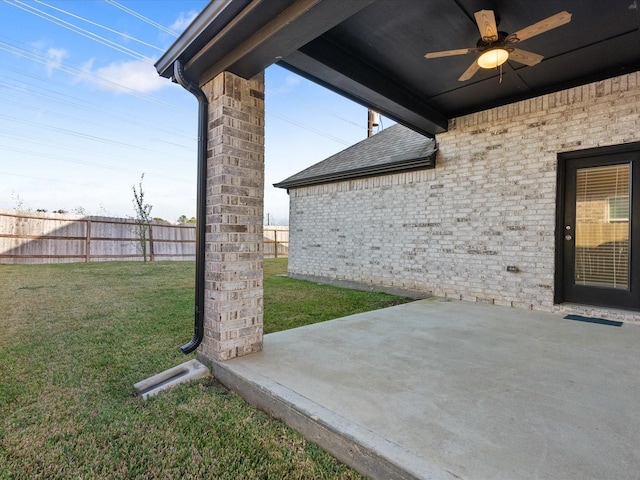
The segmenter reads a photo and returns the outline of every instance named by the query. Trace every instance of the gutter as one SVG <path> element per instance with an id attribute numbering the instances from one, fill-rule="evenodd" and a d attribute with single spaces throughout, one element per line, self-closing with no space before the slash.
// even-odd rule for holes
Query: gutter
<path id="1" fill-rule="evenodd" d="M 414 147 L 407 151 L 405 146 L 403 153 L 393 155 L 383 154 L 376 163 L 358 167 L 345 169 L 344 165 L 353 164 L 354 154 L 360 159 L 365 158 L 371 148 L 379 148 L 390 141 L 376 142 L 383 134 L 377 134 L 358 143 L 341 152 L 282 181 L 272 185 L 276 187 L 289 189 L 350 180 L 420 170 L 435 169 L 438 147 L 436 141 L 432 140 L 418 148 Z M 403 141 L 392 137 L 396 144 Z M 367 143 L 370 147 L 362 148 L 363 143 Z M 353 153 L 361 151 L 364 153 Z"/>
<path id="2" fill-rule="evenodd" d="M 158 60 L 155 65 L 157 72 L 165 78 L 171 78 L 175 70 L 175 63 L 179 58 L 185 64 L 189 63 L 194 55 L 198 53 L 224 26 L 239 14 L 251 0 L 212 0 L 198 15 L 172 45 Z"/>
<path id="3" fill-rule="evenodd" d="M 174 63 L 174 78 L 176 82 L 195 96 L 198 101 L 198 136 L 197 159 L 197 197 L 196 228 L 196 254 L 194 334 L 190 342 L 182 346 L 181 350 L 185 355 L 194 351 L 200 344 L 204 337 L 205 281 L 206 201 L 207 173 L 207 146 L 208 100 L 205 94 L 198 85 L 189 80 L 184 74 L 183 63 L 177 59 Z"/>
<path id="4" fill-rule="evenodd" d="M 436 154 L 435 150 L 427 156 L 416 158 L 398 160 L 390 163 L 379 165 L 374 165 L 353 169 L 301 178 L 288 179 L 278 183 L 272 185 L 277 188 L 286 188 L 286 189 L 330 183 L 368 177 L 378 176 L 417 170 L 431 169 L 435 168 L 436 162 Z"/>

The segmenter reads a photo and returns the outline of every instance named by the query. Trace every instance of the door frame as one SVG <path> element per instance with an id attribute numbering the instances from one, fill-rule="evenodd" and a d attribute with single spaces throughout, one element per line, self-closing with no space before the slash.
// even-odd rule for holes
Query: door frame
<path id="1" fill-rule="evenodd" d="M 625 144 L 593 148 L 575 151 L 558 153 L 557 160 L 556 219 L 555 242 L 555 264 L 554 287 L 554 304 L 560 304 L 565 302 L 564 281 L 564 226 L 567 165 L 568 160 L 583 159 L 628 153 L 640 153 L 640 141 Z M 634 222 L 631 233 L 632 239 L 640 233 L 640 227 L 639 222 Z M 640 304 L 636 307 L 621 306 L 612 308 L 631 309 L 640 309 Z M 635 175 L 632 168 L 632 180 L 637 177 L 637 171 Z M 631 255 L 631 241 L 628 248 Z M 637 208 L 634 217 L 638 216 Z M 639 198 L 633 203 L 638 204 Z M 640 252 L 635 252 L 636 258 Z M 640 288 L 636 284 L 634 288 Z"/>

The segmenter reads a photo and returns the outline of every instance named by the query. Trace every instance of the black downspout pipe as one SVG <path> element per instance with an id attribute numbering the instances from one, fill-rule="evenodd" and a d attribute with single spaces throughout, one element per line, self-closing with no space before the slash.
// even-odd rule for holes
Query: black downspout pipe
<path id="1" fill-rule="evenodd" d="M 199 86 L 185 77 L 182 63 L 177 59 L 174 64 L 174 78 L 180 85 L 191 93 L 197 98 L 199 107 L 198 114 L 197 191 L 196 242 L 195 307 L 194 334 L 190 342 L 182 346 L 181 350 L 185 355 L 194 351 L 200 344 L 204 337 L 205 272 L 206 206 L 207 169 L 208 107 L 208 99 Z"/>

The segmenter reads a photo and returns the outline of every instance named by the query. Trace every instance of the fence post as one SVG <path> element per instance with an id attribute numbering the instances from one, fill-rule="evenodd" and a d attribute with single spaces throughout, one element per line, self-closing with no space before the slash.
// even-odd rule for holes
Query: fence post
<path id="1" fill-rule="evenodd" d="M 274 258 L 278 259 L 278 241 L 277 236 L 278 230 L 276 229 L 274 229 Z"/>
<path id="2" fill-rule="evenodd" d="M 150 261 L 154 261 L 154 249 L 153 240 L 152 227 L 150 223 L 149 225 L 149 253 Z"/>
<path id="3" fill-rule="evenodd" d="M 91 222 L 90 220 L 86 220 L 86 236 L 85 257 L 85 263 L 89 263 L 90 261 L 91 253 Z"/>

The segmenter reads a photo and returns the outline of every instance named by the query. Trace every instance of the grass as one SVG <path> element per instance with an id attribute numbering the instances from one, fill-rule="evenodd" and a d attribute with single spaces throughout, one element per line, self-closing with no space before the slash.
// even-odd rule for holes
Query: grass
<path id="1" fill-rule="evenodd" d="M 270 259 L 265 262 L 264 297 L 265 310 L 264 315 L 264 332 L 269 333 L 284 330 L 354 314 L 404 303 L 410 299 L 394 296 L 378 292 L 368 292 L 345 289 L 286 277 L 287 269 L 287 258 L 281 259 Z"/>
<path id="2" fill-rule="evenodd" d="M 146 401 L 134 397 L 133 383 L 185 361 L 178 347 L 192 337 L 194 264 L 185 262 L 60 264 L 56 265 L 0 265 L 0 479 L 65 478 L 98 478 L 353 479 L 362 477 L 283 424 L 246 404 L 242 399 L 209 379 L 186 384 Z M 348 291 L 278 276 L 286 271 L 286 259 L 265 260 L 265 331 L 275 331 L 379 307 L 403 300 L 385 295 Z"/>

